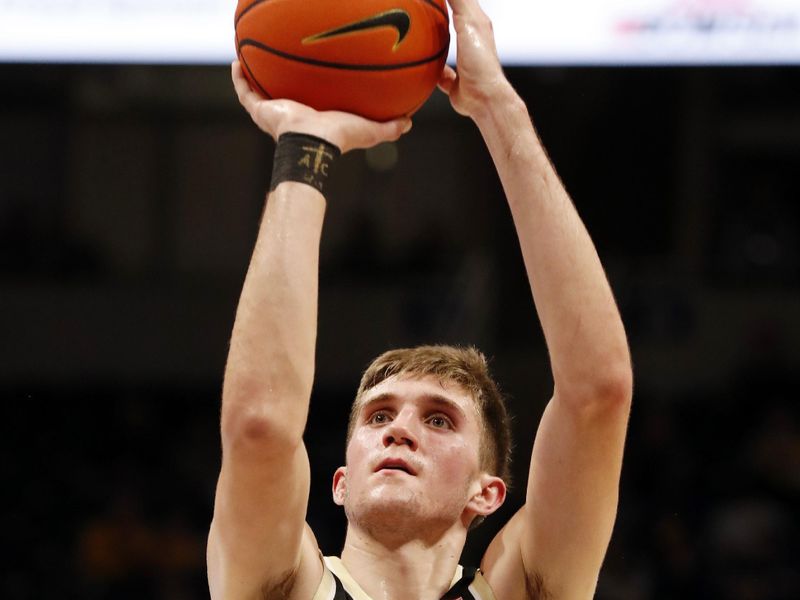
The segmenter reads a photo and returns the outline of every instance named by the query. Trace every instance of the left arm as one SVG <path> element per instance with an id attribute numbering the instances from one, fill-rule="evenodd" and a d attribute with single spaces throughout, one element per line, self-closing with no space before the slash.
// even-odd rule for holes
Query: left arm
<path id="1" fill-rule="evenodd" d="M 621 464 L 631 398 L 632 378 L 628 347 L 620 315 L 593 243 L 534 132 L 525 108 L 512 99 L 507 107 L 499 101 L 479 125 L 496 164 L 509 201 L 535 303 L 549 351 L 554 381 L 553 396 L 540 421 L 531 459 L 525 505 L 501 535 L 500 548 L 512 538 L 520 548 L 520 566 L 530 587 L 544 589 L 554 598 L 592 598 L 616 517 Z M 488 573 L 495 551 L 490 548 L 485 566 Z"/>
<path id="2" fill-rule="evenodd" d="M 547 342 L 555 386 L 552 398 L 541 419 L 531 458 L 525 506 L 500 535 L 499 548 L 513 537 L 520 548 L 521 568 L 530 587 L 546 589 L 555 598 L 592 598 L 616 517 L 621 464 L 631 398 L 632 378 L 628 347 L 620 316 L 593 243 L 538 140 L 523 106 L 493 108 L 491 117 L 480 125 L 505 187 L 537 310 Z M 490 547 L 486 568 L 496 554 Z"/>
<path id="3" fill-rule="evenodd" d="M 448 69 L 440 83 L 457 111 L 471 117 L 480 129 L 502 181 L 516 227 L 533 296 L 549 350 L 555 386 L 553 396 L 541 420 L 532 455 L 525 505 L 488 548 L 482 566 L 498 598 L 546 597 L 574 599 L 592 597 L 615 519 L 623 448 L 631 397 L 632 379 L 628 347 L 622 322 L 594 245 L 535 132 L 525 106 L 504 77 L 494 47 L 491 24 L 475 0 L 450 0 L 458 39 L 458 74 Z"/>

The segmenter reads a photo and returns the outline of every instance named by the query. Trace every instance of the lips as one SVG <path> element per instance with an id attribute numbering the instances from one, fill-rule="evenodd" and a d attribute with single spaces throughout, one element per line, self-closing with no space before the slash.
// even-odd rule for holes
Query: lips
<path id="1" fill-rule="evenodd" d="M 405 460 L 397 458 L 387 458 L 380 462 L 374 472 L 379 472 L 383 470 L 395 470 L 402 471 L 413 476 L 417 474 L 416 470 L 407 462 Z"/>

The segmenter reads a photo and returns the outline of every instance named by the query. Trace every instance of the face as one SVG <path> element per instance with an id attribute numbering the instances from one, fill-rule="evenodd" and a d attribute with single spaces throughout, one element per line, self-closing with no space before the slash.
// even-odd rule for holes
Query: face
<path id="1" fill-rule="evenodd" d="M 347 466 L 338 469 L 334 477 L 334 501 L 344 506 L 349 521 L 377 534 L 383 529 L 404 536 L 403 528 L 446 528 L 459 521 L 469 522 L 474 515 L 492 513 L 504 498 L 505 490 L 502 481 L 481 471 L 479 457 L 481 438 L 481 421 L 476 404 L 469 393 L 455 384 L 440 383 L 436 378 L 399 375 L 388 379 L 366 392 L 360 401 L 358 416 L 347 451 Z M 492 501 L 500 496 L 498 505 L 487 508 L 486 485 Z"/>

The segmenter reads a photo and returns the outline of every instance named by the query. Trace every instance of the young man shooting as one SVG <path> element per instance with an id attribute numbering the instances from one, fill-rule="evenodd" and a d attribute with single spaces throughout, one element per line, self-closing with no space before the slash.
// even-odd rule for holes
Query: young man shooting
<path id="1" fill-rule="evenodd" d="M 500 176 L 517 231 L 536 308 L 546 338 L 555 385 L 534 440 L 525 503 L 489 545 L 476 573 L 457 564 L 470 526 L 495 511 L 505 500 L 508 442 L 504 408 L 479 353 L 470 349 L 431 347 L 388 352 L 366 371 L 351 413 L 345 464 L 333 477 L 333 500 L 344 507 L 349 525 L 341 558 L 321 558 L 314 534 L 305 523 L 310 474 L 303 436 L 314 374 L 319 245 L 325 209 L 324 184 L 328 166 L 339 153 L 397 139 L 411 127 L 408 119 L 376 124 L 350 114 L 317 111 L 287 100 L 266 101 L 250 90 L 236 62 L 232 73 L 239 99 L 258 126 L 278 140 L 272 186 L 237 311 L 224 381 L 221 423 L 223 458 L 208 546 L 209 583 L 214 599 L 363 600 L 466 598 L 508 600 L 539 598 L 574 600 L 592 598 L 615 519 L 623 448 L 632 394 L 630 357 L 623 326 L 595 248 L 537 137 L 526 108 L 505 77 L 496 54 L 491 25 L 476 0 L 450 0 L 458 46 L 458 71 L 446 67 L 439 84 L 457 112 L 472 119 L 480 130 Z"/>

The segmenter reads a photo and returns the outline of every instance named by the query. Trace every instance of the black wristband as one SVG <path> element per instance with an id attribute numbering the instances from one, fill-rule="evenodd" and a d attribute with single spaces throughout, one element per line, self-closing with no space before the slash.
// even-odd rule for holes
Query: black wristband
<path id="1" fill-rule="evenodd" d="M 307 184 L 322 192 L 329 173 L 332 162 L 341 155 L 340 148 L 318 137 L 306 134 L 291 132 L 287 132 L 280 136 L 277 143 L 273 161 L 273 168 L 270 192 L 274 191 L 281 182 L 288 181 L 293 181 Z"/>

